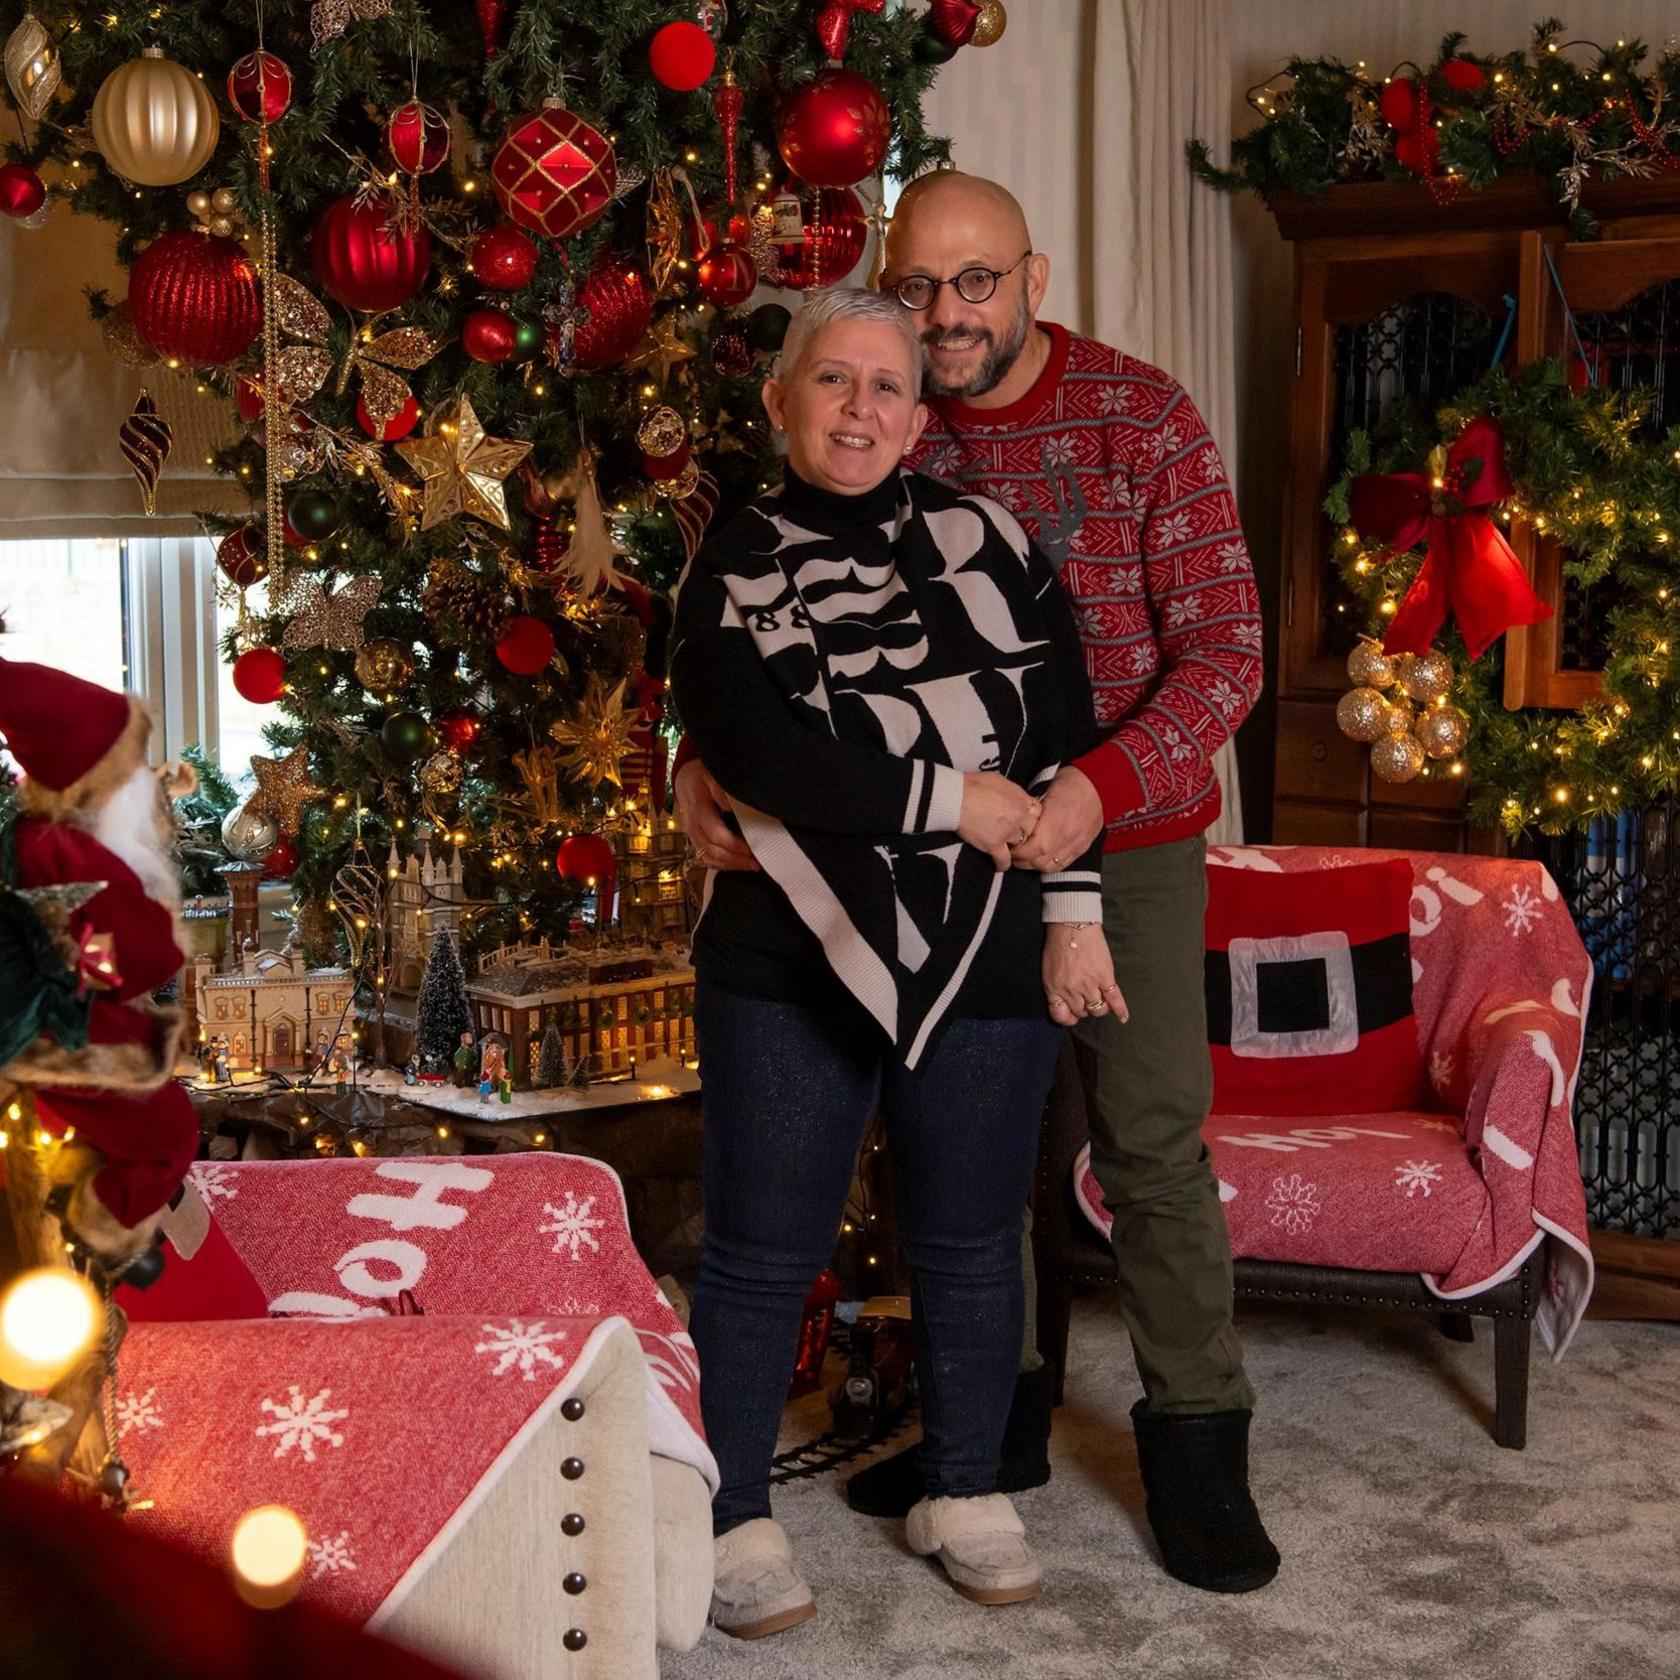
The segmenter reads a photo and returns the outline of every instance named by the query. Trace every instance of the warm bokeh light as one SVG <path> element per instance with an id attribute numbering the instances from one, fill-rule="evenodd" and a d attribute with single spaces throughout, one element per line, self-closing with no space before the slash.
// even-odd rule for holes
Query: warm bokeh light
<path id="1" fill-rule="evenodd" d="M 99 1297 L 84 1277 L 63 1267 L 45 1267 L 22 1273 L 0 1298 L 0 1379 L 21 1390 L 47 1389 L 67 1373 L 98 1336 L 105 1316 Z"/>
<path id="2" fill-rule="evenodd" d="M 270 1505 L 251 1509 L 237 1521 L 230 1543 L 230 1559 L 238 1592 L 249 1603 L 259 1608 L 273 1608 L 288 1601 L 300 1587 L 308 1557 L 308 1533 L 301 1519 L 286 1506 Z"/>

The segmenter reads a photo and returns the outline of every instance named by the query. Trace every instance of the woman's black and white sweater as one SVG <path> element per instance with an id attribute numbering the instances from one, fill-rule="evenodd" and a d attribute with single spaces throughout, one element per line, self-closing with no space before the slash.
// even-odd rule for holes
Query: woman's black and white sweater
<path id="1" fill-rule="evenodd" d="M 1100 922 L 1099 841 L 1057 875 L 996 870 L 989 855 L 957 839 L 965 771 L 994 770 L 1035 791 L 1096 739 L 1089 686 L 1072 610 L 1048 564 L 1004 508 L 902 468 L 864 496 L 835 495 L 789 474 L 783 486 L 747 507 L 704 546 L 684 574 L 677 597 L 669 678 L 678 710 L 705 766 L 732 798 L 740 827 L 764 872 L 715 872 L 694 946 L 701 981 L 749 995 L 816 1004 L 826 1001 L 824 966 L 915 1067 L 942 1022 L 954 1014 L 997 1017 L 1042 1015 L 1042 921 Z"/>

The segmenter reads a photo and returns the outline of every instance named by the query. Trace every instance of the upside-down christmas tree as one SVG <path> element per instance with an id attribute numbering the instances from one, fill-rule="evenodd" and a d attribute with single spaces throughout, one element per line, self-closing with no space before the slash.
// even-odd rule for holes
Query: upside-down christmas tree
<path id="1" fill-rule="evenodd" d="M 914 12 L 867 0 L 479 0 L 475 7 L 396 0 L 181 0 L 96 14 L 62 0 L 4 0 L 0 20 L 18 125 L 0 206 L 33 223 L 59 199 L 116 225 L 128 296 L 92 295 L 109 348 L 128 363 L 184 367 L 238 412 L 242 435 L 214 461 L 251 496 L 247 516 L 209 520 L 240 619 L 224 650 L 241 694 L 276 708 L 256 792 L 225 833 L 292 877 L 307 945 L 324 957 L 334 936 L 335 880 L 430 831 L 465 859 L 468 944 L 565 935 L 584 891 L 562 841 L 611 835 L 641 801 L 663 799 L 659 659 L 665 595 L 717 512 L 756 492 L 775 473 L 756 391 L 788 317 L 753 296 L 759 282 L 810 287 L 845 277 L 880 224 L 881 172 L 910 177 L 945 156 L 924 130 L 918 102 L 942 63 L 1002 8 L 945 0 Z M 146 495 L 168 468 L 169 427 L 139 404 L 121 440 Z"/>

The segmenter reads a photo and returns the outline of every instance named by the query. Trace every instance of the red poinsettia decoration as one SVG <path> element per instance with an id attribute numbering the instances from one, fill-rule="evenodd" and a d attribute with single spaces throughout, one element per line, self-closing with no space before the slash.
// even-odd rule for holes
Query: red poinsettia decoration
<path id="1" fill-rule="evenodd" d="M 1436 472 L 1360 476 L 1350 486 L 1351 519 L 1360 536 L 1401 553 L 1428 539 L 1424 561 L 1393 618 L 1384 645 L 1384 652 L 1426 654 L 1451 610 L 1472 660 L 1509 628 L 1541 622 L 1554 611 L 1535 594 L 1522 563 L 1487 512 L 1511 493 L 1502 428 L 1494 417 L 1482 414 L 1468 423 Z"/>

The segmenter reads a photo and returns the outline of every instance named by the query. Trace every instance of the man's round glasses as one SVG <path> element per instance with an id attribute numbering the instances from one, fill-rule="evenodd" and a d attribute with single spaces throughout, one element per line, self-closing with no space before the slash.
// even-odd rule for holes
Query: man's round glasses
<path id="1" fill-rule="evenodd" d="M 931 307 L 941 286 L 951 285 L 967 303 L 982 304 L 992 296 L 1000 279 L 1011 273 L 1032 254 L 1030 248 L 1007 269 L 997 270 L 980 265 L 968 267 L 955 276 L 942 280 L 923 275 L 910 275 L 897 282 L 892 289 L 902 305 L 908 309 L 919 312 Z"/>

